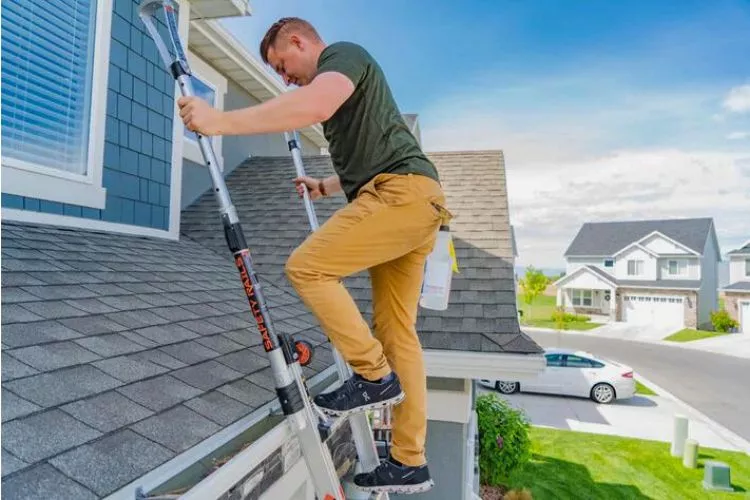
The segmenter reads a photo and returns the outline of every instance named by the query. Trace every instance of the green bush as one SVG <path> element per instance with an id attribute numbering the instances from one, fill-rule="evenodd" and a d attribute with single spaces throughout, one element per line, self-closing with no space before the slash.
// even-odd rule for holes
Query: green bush
<path id="1" fill-rule="evenodd" d="M 711 312 L 711 321 L 714 327 L 717 332 L 729 332 L 732 328 L 736 328 L 739 326 L 737 321 L 736 321 L 730 317 L 728 312 L 724 309 L 719 310 Z"/>
<path id="2" fill-rule="evenodd" d="M 527 415 L 522 410 L 514 409 L 503 399 L 494 393 L 487 393 L 477 398 L 476 408 L 478 417 L 480 455 L 479 459 L 480 471 L 480 482 L 485 485 L 494 486 L 499 486 L 503 484 L 514 470 L 528 462 L 531 456 L 531 444 L 528 432 L 530 425 Z"/>
<path id="3" fill-rule="evenodd" d="M 590 316 L 584 315 L 578 315 L 571 313 L 566 312 L 562 307 L 557 307 L 552 314 L 551 319 L 557 324 L 564 324 L 572 322 L 586 322 L 590 320 Z"/>

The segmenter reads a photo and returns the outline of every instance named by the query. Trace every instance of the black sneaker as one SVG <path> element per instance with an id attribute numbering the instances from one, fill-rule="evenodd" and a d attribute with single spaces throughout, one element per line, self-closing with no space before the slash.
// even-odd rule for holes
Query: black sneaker
<path id="1" fill-rule="evenodd" d="M 431 478 L 426 464 L 416 467 L 403 465 L 391 457 L 381 462 L 379 466 L 371 472 L 358 474 L 354 478 L 354 484 L 358 489 L 369 492 L 384 492 L 398 494 L 412 494 L 426 492 L 435 485 Z"/>
<path id="2" fill-rule="evenodd" d="M 351 377 L 338 388 L 328 393 L 321 394 L 315 397 L 314 401 L 326 414 L 338 417 L 361 411 L 385 407 L 397 404 L 403 400 L 405 395 L 401 388 L 400 382 L 396 374 L 392 373 L 378 381 L 370 381 L 356 374 Z"/>

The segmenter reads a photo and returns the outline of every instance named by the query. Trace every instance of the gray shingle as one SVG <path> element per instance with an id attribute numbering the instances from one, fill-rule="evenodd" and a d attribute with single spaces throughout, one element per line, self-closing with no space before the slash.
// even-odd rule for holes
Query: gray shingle
<path id="1" fill-rule="evenodd" d="M 144 438 L 129 430 L 124 430 L 93 443 L 83 446 L 52 459 L 50 463 L 69 476 L 92 490 L 101 496 L 107 495 L 157 467 L 172 457 L 173 453 L 161 446 Z"/>
<path id="2" fill-rule="evenodd" d="M 88 289 L 80 285 L 40 285 L 38 286 L 27 286 L 22 289 L 40 298 L 49 300 L 60 299 L 75 299 L 90 298 L 95 296 L 95 293 Z"/>
<path id="3" fill-rule="evenodd" d="M 29 464 L 15 457 L 3 449 L 2 452 L 2 462 L 0 467 L 2 470 L 2 476 L 4 477 L 25 467 Z M 6 490 L 3 486 L 3 492 Z"/>
<path id="4" fill-rule="evenodd" d="M 256 408 L 274 399 L 276 395 L 263 387 L 274 387 L 273 381 L 268 385 L 261 386 L 253 383 L 246 379 L 242 379 L 222 386 L 216 390 L 228 396 L 244 403 L 252 408 Z M 260 374 L 255 379 L 261 379 Z M 252 375 L 247 378 L 252 378 Z M 259 374 L 263 372 L 256 372 Z"/>
<path id="5" fill-rule="evenodd" d="M 91 398 L 75 402 L 62 406 L 61 409 L 86 424 L 105 433 L 109 432 L 151 416 L 153 412 L 130 400 L 115 391 L 110 391 Z"/>
<path id="6" fill-rule="evenodd" d="M 38 371 L 24 364 L 3 352 L 2 355 L 2 382 L 4 383 L 7 381 L 31 375 L 38 373 Z M 4 337 L 5 332 L 3 332 Z"/>
<path id="7" fill-rule="evenodd" d="M 185 367 L 186 364 L 158 350 L 149 350 L 132 354 L 128 357 L 135 359 L 156 364 L 172 370 Z"/>
<path id="8" fill-rule="evenodd" d="M 243 349 L 243 346 L 221 335 L 211 335 L 194 340 L 196 342 L 209 348 L 221 354 L 226 354 L 235 351 Z"/>
<path id="9" fill-rule="evenodd" d="M 4 324 L 13 323 L 38 321 L 44 319 L 44 317 L 26 309 L 20 305 L 14 304 L 7 304 L 3 303 L 1 308 L 2 310 L 2 316 Z"/>
<path id="10" fill-rule="evenodd" d="M 147 310 L 142 310 L 138 311 L 125 311 L 106 314 L 109 319 L 130 329 L 147 327 L 157 325 L 162 325 L 167 323 L 170 321 L 157 315 Z"/>
<path id="11" fill-rule="evenodd" d="M 202 363 L 177 370 L 172 373 L 173 376 L 190 385 L 205 391 L 213 389 L 227 382 L 241 378 L 243 374 L 232 369 L 215 361 L 207 361 Z"/>
<path id="12" fill-rule="evenodd" d="M 44 300 L 44 301 L 24 303 L 23 307 L 34 314 L 35 318 L 24 321 L 33 321 L 39 319 L 57 319 L 88 315 L 86 312 L 69 305 L 60 300 Z"/>
<path id="13" fill-rule="evenodd" d="M 72 299 L 64 300 L 65 303 L 91 314 L 102 314 L 116 311 L 116 309 L 103 303 L 102 301 L 94 298 L 88 299 Z"/>
<path id="14" fill-rule="evenodd" d="M 126 329 L 126 327 L 114 321 L 108 317 L 103 315 L 95 315 L 76 318 L 62 319 L 58 322 L 83 335 L 95 335 L 99 334 L 120 332 Z"/>
<path id="15" fill-rule="evenodd" d="M 227 426 L 248 414 L 252 411 L 252 407 L 248 406 L 237 400 L 229 397 L 217 391 L 211 391 L 197 398 L 185 402 L 184 405 L 190 408 L 205 417 L 223 426 Z"/>
<path id="16" fill-rule="evenodd" d="M 106 357 L 119 356 L 125 354 L 140 351 L 146 348 L 134 342 L 119 334 L 109 334 L 107 335 L 92 336 L 80 339 L 76 339 L 75 342 L 89 350 L 94 352 L 101 356 Z"/>
<path id="17" fill-rule="evenodd" d="M 159 307 L 151 309 L 151 312 L 168 320 L 174 322 L 192 319 L 199 319 L 198 315 L 181 306 L 170 306 L 166 307 Z"/>
<path id="18" fill-rule="evenodd" d="M 184 451 L 207 437 L 220 430 L 219 426 L 185 406 L 180 405 L 166 412 L 154 416 L 135 424 L 131 428 L 145 437 L 178 453 Z"/>
<path id="19" fill-rule="evenodd" d="M 235 370 L 244 374 L 249 374 L 271 365 L 267 357 L 258 355 L 248 349 L 221 356 L 217 361 Z"/>
<path id="20" fill-rule="evenodd" d="M 121 296 L 106 296 L 98 298 L 100 301 L 120 311 L 129 311 L 141 309 L 146 309 L 151 307 L 150 303 L 140 299 L 138 296 L 132 295 L 123 295 Z"/>
<path id="21" fill-rule="evenodd" d="M 39 285 L 45 283 L 40 280 L 24 272 L 7 271 L 3 270 L 1 278 L 3 288 L 8 287 L 30 285 Z M 7 237 L 3 239 L 7 242 Z M 6 248 L 4 244 L 2 248 Z M 5 293 L 4 289 L 2 293 Z"/>
<path id="22" fill-rule="evenodd" d="M 31 463 L 44 459 L 100 436 L 102 434 L 59 410 L 52 410 L 2 424 L 2 433 L 3 447 L 24 461 Z"/>
<path id="23" fill-rule="evenodd" d="M 126 383 L 137 381 L 167 372 L 169 369 L 151 362 L 147 360 L 135 358 L 132 356 L 121 356 L 99 361 L 94 364 L 97 368 L 110 375 Z"/>
<path id="24" fill-rule="evenodd" d="M 744 291 L 750 291 L 750 282 L 736 282 L 724 287 L 725 290 Z"/>
<path id="25" fill-rule="evenodd" d="M 2 297 L 3 303 L 7 304 L 20 303 L 39 300 L 39 297 L 31 294 L 23 289 L 18 287 L 4 287 L 2 291 Z"/>
<path id="26" fill-rule="evenodd" d="M 7 421 L 21 417 L 28 414 L 32 413 L 41 409 L 39 406 L 27 401 L 4 389 L 2 391 L 2 403 L 1 407 L 2 413 L 2 422 L 5 423 Z"/>
<path id="27" fill-rule="evenodd" d="M 162 345 L 175 343 L 196 338 L 197 334 L 177 324 L 167 324 L 163 325 L 153 326 L 136 330 L 135 333 L 155 342 Z"/>
<path id="28" fill-rule="evenodd" d="M 193 398 L 201 394 L 201 391 L 169 375 L 165 374 L 152 379 L 134 383 L 118 389 L 118 392 L 143 406 L 155 411 L 161 411 L 177 404 L 185 400 Z"/>
<path id="29" fill-rule="evenodd" d="M 71 368 L 66 368 L 53 372 L 49 372 L 7 382 L 4 382 L 4 387 L 14 392 L 25 399 L 44 407 L 54 406 L 108 390 L 121 385 L 122 383 L 89 365 L 84 365 Z"/>
<path id="30" fill-rule="evenodd" d="M 194 341 L 188 341 L 163 347 L 159 350 L 187 364 L 195 364 L 210 359 L 218 357 L 219 353 L 209 348 Z"/>
<path id="31" fill-rule="evenodd" d="M 16 358 L 30 366 L 42 371 L 48 371 L 69 366 L 83 364 L 100 359 L 96 354 L 70 341 L 58 342 L 20 348 L 8 352 Z"/>
<path id="32" fill-rule="evenodd" d="M 3 500 L 37 500 L 41 499 L 48 500 L 96 500 L 97 496 L 87 489 L 67 477 L 49 465 L 43 464 L 23 471 L 18 474 L 3 480 L 2 487 Z"/>

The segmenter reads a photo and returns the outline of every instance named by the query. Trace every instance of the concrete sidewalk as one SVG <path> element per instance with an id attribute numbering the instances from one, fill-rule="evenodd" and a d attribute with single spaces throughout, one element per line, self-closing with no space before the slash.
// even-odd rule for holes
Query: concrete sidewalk
<path id="1" fill-rule="evenodd" d="M 524 393 L 509 395 L 500 395 L 514 407 L 524 409 L 534 425 L 554 428 L 667 442 L 671 442 L 675 415 L 679 414 L 687 416 L 689 420 L 689 438 L 696 439 L 702 448 L 715 448 L 750 453 L 750 443 L 668 394 L 655 396 L 646 396 L 638 394 L 633 399 L 618 401 L 609 405 L 600 405 L 588 399 L 560 396 Z M 645 385 L 649 382 L 638 379 Z"/>
<path id="2" fill-rule="evenodd" d="M 633 326 L 623 327 L 612 325 L 606 325 L 590 331 L 565 330 L 561 331 L 553 329 L 528 326 L 523 325 L 522 330 L 553 333 L 563 335 L 589 336 L 603 338 L 609 338 L 646 343 L 652 343 L 679 348 L 703 351 L 743 358 L 750 359 L 750 335 L 738 333 L 729 334 L 718 337 L 688 342 L 677 342 L 661 340 L 663 336 L 673 333 L 659 330 L 649 333 L 645 333 L 638 335 L 634 334 Z"/>

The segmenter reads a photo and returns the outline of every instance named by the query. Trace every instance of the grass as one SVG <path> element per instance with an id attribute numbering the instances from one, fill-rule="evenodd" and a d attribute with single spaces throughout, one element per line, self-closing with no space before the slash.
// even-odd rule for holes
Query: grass
<path id="1" fill-rule="evenodd" d="M 517 297 L 519 310 L 523 311 L 523 315 L 521 320 L 524 325 L 556 329 L 557 325 L 551 318 L 556 306 L 556 296 L 539 295 L 530 306 L 523 301 L 523 297 L 520 295 Z M 599 327 L 602 324 L 585 321 L 575 321 L 567 323 L 567 329 L 580 331 L 589 330 Z"/>
<path id="2" fill-rule="evenodd" d="M 676 342 L 687 342 L 726 335 L 726 332 L 721 332 L 701 330 L 686 328 L 675 333 L 664 339 L 664 340 Z"/>
<path id="3" fill-rule="evenodd" d="M 636 394 L 649 395 L 657 395 L 657 393 L 652 390 L 641 383 L 637 380 L 636 381 Z"/>
<path id="4" fill-rule="evenodd" d="M 670 456 L 670 443 L 533 427 L 530 432 L 533 456 L 531 461 L 511 475 L 508 482 L 510 488 L 531 490 L 534 500 L 566 498 L 595 499 L 727 499 L 743 497 L 750 488 L 750 456 L 742 453 L 699 447 L 698 468 L 690 469 L 683 467 L 681 459 Z M 734 493 L 709 492 L 702 489 L 703 465 L 706 460 L 717 460 L 729 464 Z"/>

